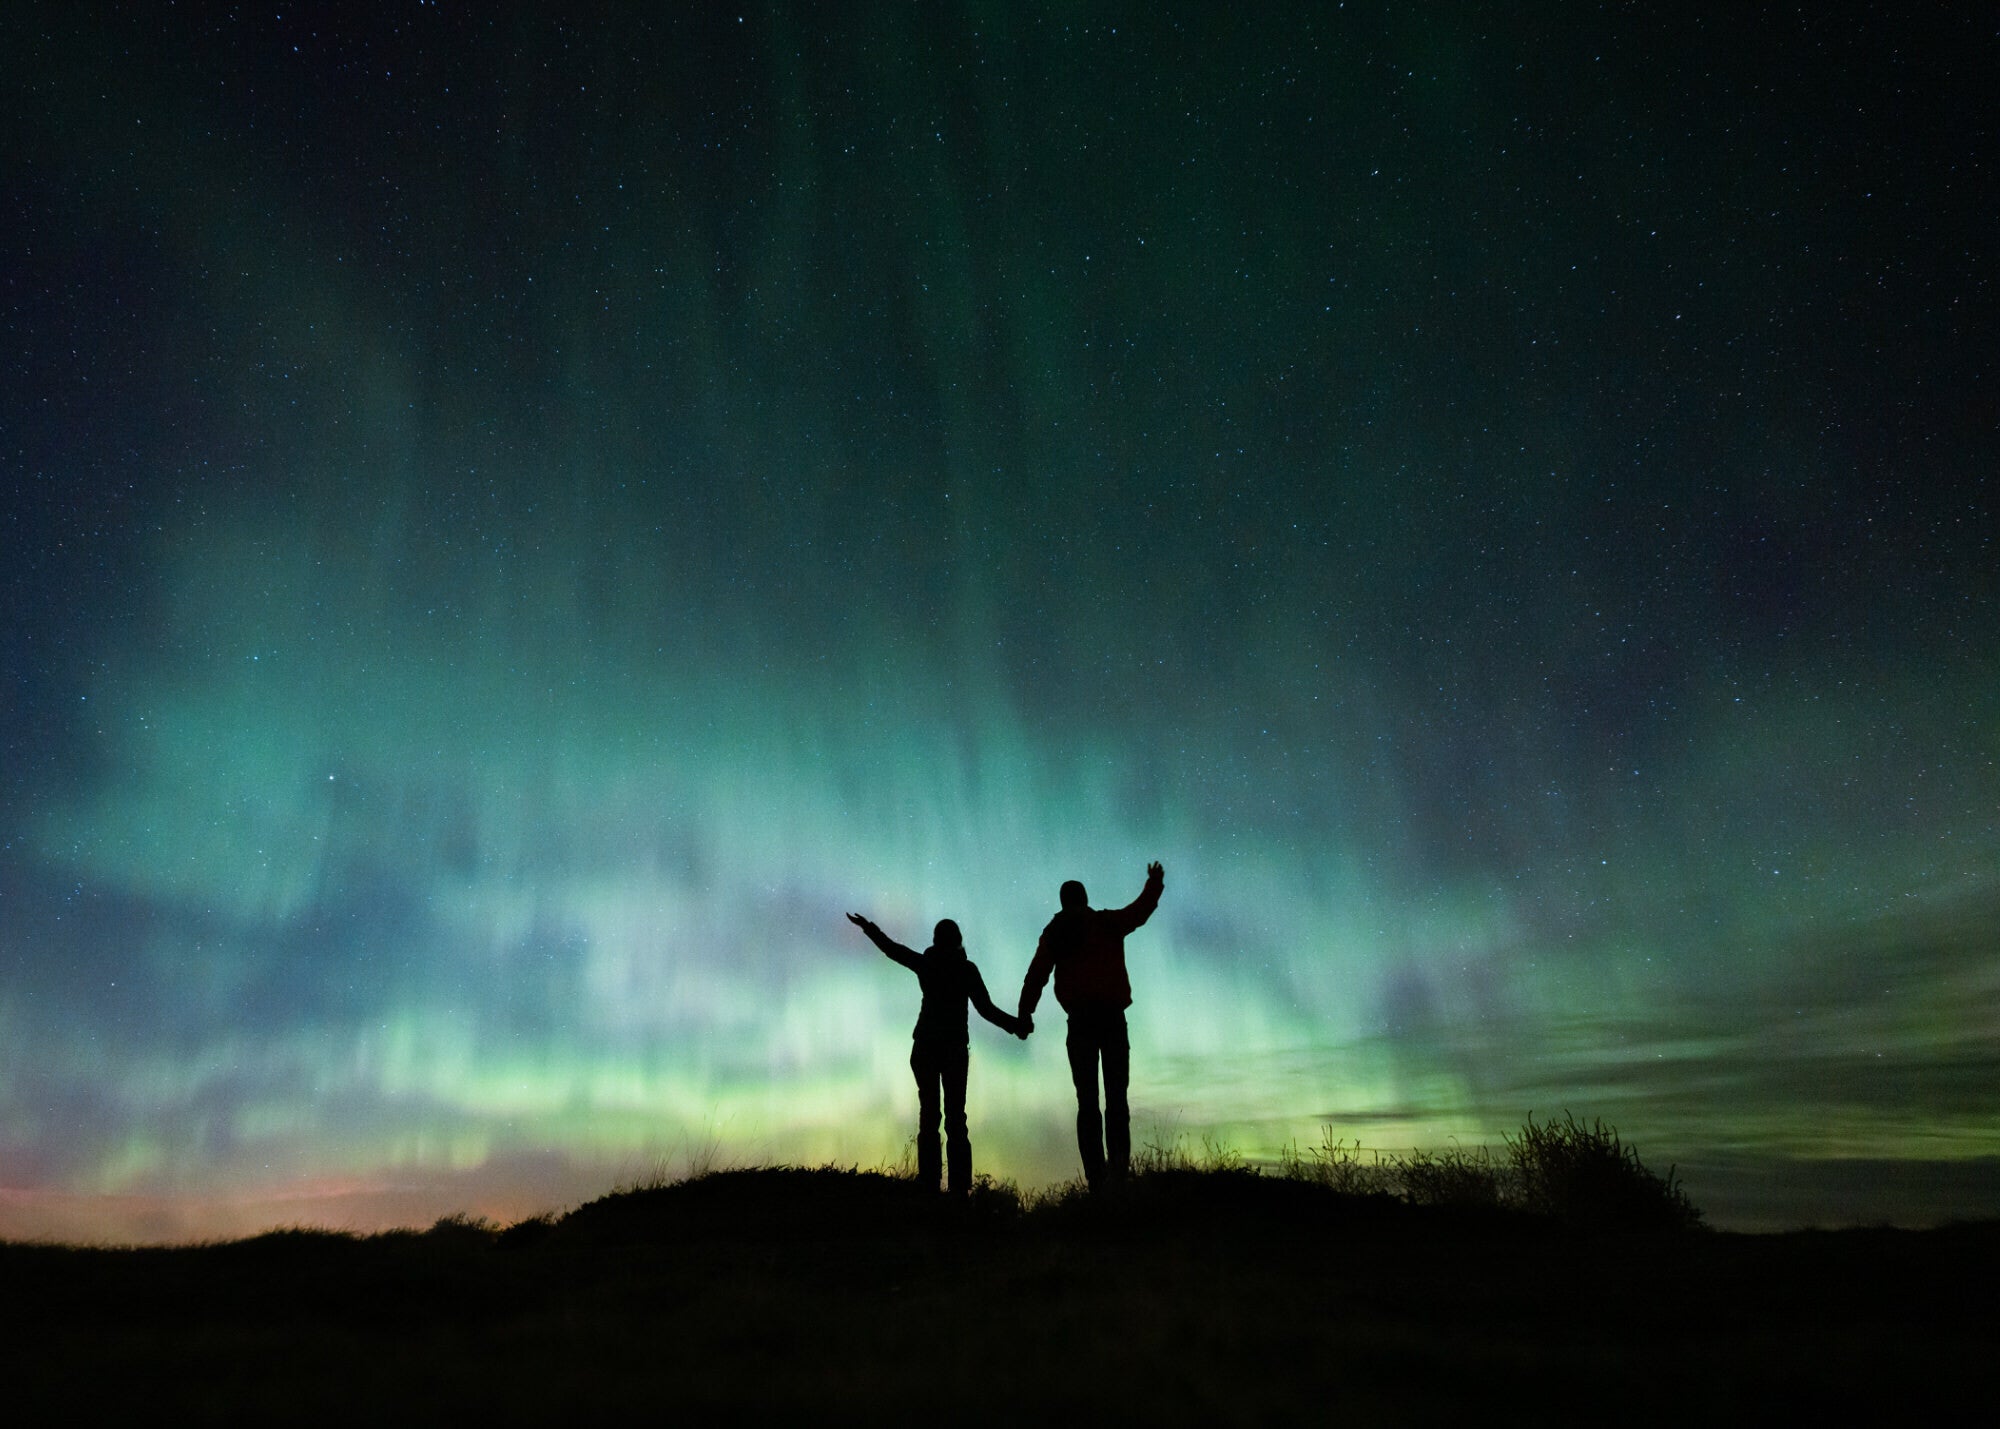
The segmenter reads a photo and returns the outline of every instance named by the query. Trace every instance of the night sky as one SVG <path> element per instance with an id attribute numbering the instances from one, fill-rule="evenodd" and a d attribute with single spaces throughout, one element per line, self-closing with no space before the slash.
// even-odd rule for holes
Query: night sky
<path id="1" fill-rule="evenodd" d="M 665 6 L 563 23 L 546 6 L 8 6 L 0 216 L 0 1234 L 162 1239 L 299 1223 L 375 1228 L 465 1210 L 511 1219 L 697 1161 L 895 1163 L 915 1123 L 907 1056 L 919 989 L 841 917 L 857 908 L 915 947 L 947 915 L 1008 1007 L 1064 878 L 1122 905 L 1163 860 L 1166 899 L 1131 944 L 1136 1138 L 1214 1136 L 1255 1157 L 1331 1136 L 1387 1149 L 1479 1143 L 1565 1108 L 1612 1122 L 1724 1225 L 2000 1214 L 2000 561 L 1996 543 L 1996 35 L 1992 7 L 1480 4 Z M 1025 1045 L 974 1019 L 971 1107 L 976 1169 L 1038 1185 L 1076 1174 L 1071 1093 L 1054 1006 Z"/>

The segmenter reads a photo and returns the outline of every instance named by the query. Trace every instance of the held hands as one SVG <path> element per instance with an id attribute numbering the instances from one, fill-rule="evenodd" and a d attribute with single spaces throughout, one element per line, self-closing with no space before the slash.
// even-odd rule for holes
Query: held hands
<path id="1" fill-rule="evenodd" d="M 1025 1041 L 1033 1031 L 1033 1020 L 1032 1016 L 1024 1014 L 1016 1017 L 1016 1036 L 1020 1039 Z"/>

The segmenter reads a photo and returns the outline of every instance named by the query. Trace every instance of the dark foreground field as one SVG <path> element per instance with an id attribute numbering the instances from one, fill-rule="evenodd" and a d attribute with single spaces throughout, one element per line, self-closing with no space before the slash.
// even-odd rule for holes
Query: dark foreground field
<path id="1" fill-rule="evenodd" d="M 1112 1200 L 1052 1196 L 1025 1208 L 1009 1190 L 985 1188 L 968 1204 L 942 1207 L 891 1176 L 835 1170 L 757 1170 L 613 1195 L 560 1218 L 500 1231 L 460 1222 L 366 1238 L 297 1230 L 204 1248 L 109 1250 L 0 1245 L 6 1404 L 25 1422 L 116 1414 L 371 1421 L 436 1416 L 546 1420 L 619 1409 L 689 1421 L 782 1413 L 841 1421 L 947 1416 L 983 1422 L 1076 1409 L 1127 1419 L 1420 1422 L 1464 1416 L 1639 1421 L 1826 1409 L 1840 1416 L 1989 1400 L 2000 1328 L 2000 1227 L 1757 1235 L 1587 1232 L 1517 1212 L 1420 1207 L 1237 1170 L 1155 1172 Z"/>

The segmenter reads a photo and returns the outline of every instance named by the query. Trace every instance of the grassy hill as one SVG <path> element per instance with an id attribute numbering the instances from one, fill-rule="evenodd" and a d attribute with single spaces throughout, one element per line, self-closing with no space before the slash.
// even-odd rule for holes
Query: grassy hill
<path id="1" fill-rule="evenodd" d="M 956 1205 L 890 1174 L 832 1168 L 735 1170 L 612 1194 L 563 1215 L 501 1228 L 450 1218 L 427 1230 L 362 1237 L 298 1229 L 204 1247 L 119 1249 L 0 1245 L 7 1317 L 7 1401 L 41 1417 L 189 1411 L 207 1417 L 327 1420 L 440 1413 L 517 1421 L 613 1411 L 707 1418 L 789 1413 L 841 1421 L 942 1415 L 982 1422 L 1071 1410 L 1165 1421 L 1453 1417 L 1651 1419 L 1706 1414 L 1920 1406 L 1994 1389 L 2000 1225 L 1741 1237 L 1681 1225 L 1641 1229 L 1471 1196 L 1424 1205 L 1408 1195 L 1338 1189 L 1309 1174 L 1260 1174 L 1229 1162 L 1157 1156 L 1118 1195 L 1094 1197 L 1073 1186 L 1032 1198 L 986 1182 Z"/>

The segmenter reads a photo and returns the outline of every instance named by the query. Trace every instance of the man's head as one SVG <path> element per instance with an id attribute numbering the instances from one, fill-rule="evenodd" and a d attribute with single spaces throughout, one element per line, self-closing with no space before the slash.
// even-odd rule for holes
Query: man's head
<path id="1" fill-rule="evenodd" d="M 1084 884 L 1076 880 L 1069 880 L 1061 885 L 1060 894 L 1061 905 L 1066 910 L 1088 909 L 1087 894 Z"/>
<path id="2" fill-rule="evenodd" d="M 941 950 L 962 949 L 962 936 L 959 928 L 954 920 L 948 918 L 937 921 L 934 930 L 934 945 Z"/>

